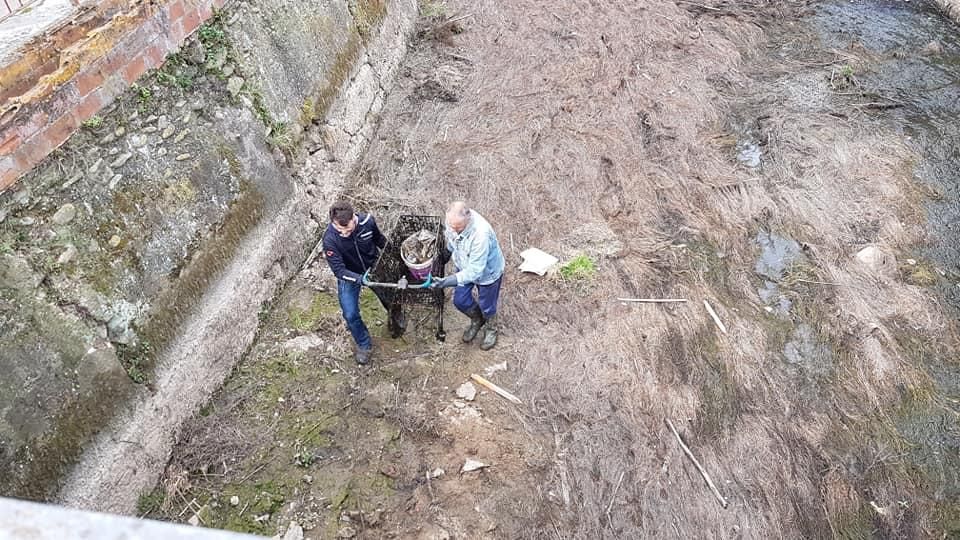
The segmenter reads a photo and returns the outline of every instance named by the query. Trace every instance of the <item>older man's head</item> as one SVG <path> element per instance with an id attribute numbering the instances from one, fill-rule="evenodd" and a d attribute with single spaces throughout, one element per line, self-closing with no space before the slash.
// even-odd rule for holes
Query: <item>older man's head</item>
<path id="1" fill-rule="evenodd" d="M 471 216 L 470 210 L 463 201 L 455 201 L 448 207 L 446 214 L 446 223 L 449 228 L 459 234 L 468 226 Z"/>

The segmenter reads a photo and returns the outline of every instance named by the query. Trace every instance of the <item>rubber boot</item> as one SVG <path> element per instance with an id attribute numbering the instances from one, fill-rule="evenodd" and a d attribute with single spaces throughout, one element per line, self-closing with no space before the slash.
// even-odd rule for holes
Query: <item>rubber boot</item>
<path id="1" fill-rule="evenodd" d="M 495 314 L 487 319 L 484 328 L 484 335 L 483 340 L 480 346 L 481 349 L 486 351 L 492 349 L 495 345 L 497 341 L 497 333 L 498 329 L 497 324 L 497 315 Z"/>
<path id="2" fill-rule="evenodd" d="M 357 349 L 355 357 L 357 364 L 362 366 L 369 364 L 371 358 L 372 350 L 370 349 Z"/>
<path id="3" fill-rule="evenodd" d="M 470 343 L 476 336 L 485 323 L 485 319 L 479 307 L 475 306 L 472 310 L 465 314 L 471 319 L 470 325 L 465 330 L 462 337 L 463 343 Z"/>
<path id="4" fill-rule="evenodd" d="M 402 305 L 396 304 L 389 309 L 388 328 L 393 339 L 396 339 L 400 337 L 404 334 L 406 327 L 405 318 L 402 309 Z"/>

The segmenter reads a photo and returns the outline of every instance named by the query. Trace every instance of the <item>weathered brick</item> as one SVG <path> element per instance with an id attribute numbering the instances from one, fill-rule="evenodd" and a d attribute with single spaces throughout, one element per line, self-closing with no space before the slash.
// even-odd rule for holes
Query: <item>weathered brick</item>
<path id="1" fill-rule="evenodd" d="M 190 10 L 181 18 L 184 34 L 188 35 L 192 34 L 199 26 L 201 18 L 198 10 Z"/>
<path id="2" fill-rule="evenodd" d="M 46 143 L 46 151 L 44 156 L 67 140 L 79 126 L 79 122 L 73 114 L 65 114 L 52 123 L 37 137 L 44 139 Z"/>
<path id="3" fill-rule="evenodd" d="M 78 74 L 75 78 L 78 93 L 82 98 L 101 85 L 105 77 L 102 71 L 96 66 L 92 66 Z"/>
<path id="4" fill-rule="evenodd" d="M 122 75 L 125 82 L 129 85 L 131 85 L 138 80 L 141 75 L 147 70 L 144 56 L 137 56 L 128 63 L 122 70 Z"/>
<path id="5" fill-rule="evenodd" d="M 14 129 L 22 140 L 27 140 L 37 133 L 47 124 L 49 116 L 45 111 L 38 107 L 28 109 L 22 109 L 17 113 L 17 117 L 10 124 L 10 129 Z"/>
<path id="6" fill-rule="evenodd" d="M 15 150 L 20 146 L 22 139 L 16 129 L 10 129 L 6 132 L 0 135 L 0 156 L 8 156 L 14 153 Z"/>
<path id="7" fill-rule="evenodd" d="M 80 96 L 77 90 L 75 81 L 71 81 L 57 88 L 52 95 L 39 103 L 39 109 L 46 113 L 49 118 L 57 118 L 66 113 L 70 112 L 80 101 Z"/>
<path id="8" fill-rule="evenodd" d="M 0 159 L 0 192 L 2 192 L 11 186 L 15 182 L 19 175 L 19 170 L 14 166 L 13 159 L 8 157 L 9 158 Z"/>
<path id="9" fill-rule="evenodd" d="M 82 122 L 94 116 L 103 106 L 103 101 L 100 90 L 97 89 L 86 96 L 80 104 L 76 108 L 73 113 L 74 116 L 78 124 L 82 124 Z"/>
<path id="10" fill-rule="evenodd" d="M 180 47 L 186 35 L 184 32 L 182 20 L 175 20 L 170 23 L 166 30 L 167 52 L 171 51 Z"/>
<path id="11" fill-rule="evenodd" d="M 171 22 L 175 21 L 179 19 L 183 16 L 184 12 L 184 4 L 182 0 L 175 0 L 167 5 L 166 11 L 168 19 Z"/>
<path id="12" fill-rule="evenodd" d="M 162 39 L 158 39 L 149 47 L 144 55 L 146 64 L 148 69 L 153 69 L 158 67 L 162 64 L 165 57 L 165 51 L 162 44 L 163 40 Z"/>
<path id="13" fill-rule="evenodd" d="M 198 11 L 201 21 L 205 21 L 211 17 L 213 13 L 212 4 L 210 1 L 202 1 L 198 7 Z"/>

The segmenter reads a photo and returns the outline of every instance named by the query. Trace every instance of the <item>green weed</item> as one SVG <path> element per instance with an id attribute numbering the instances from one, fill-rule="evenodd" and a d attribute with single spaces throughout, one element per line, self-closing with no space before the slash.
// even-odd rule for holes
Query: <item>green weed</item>
<path id="1" fill-rule="evenodd" d="M 559 272 L 562 278 L 568 280 L 587 280 L 592 278 L 596 272 L 596 265 L 593 259 L 586 255 L 581 254 L 575 257 L 561 266 Z"/>

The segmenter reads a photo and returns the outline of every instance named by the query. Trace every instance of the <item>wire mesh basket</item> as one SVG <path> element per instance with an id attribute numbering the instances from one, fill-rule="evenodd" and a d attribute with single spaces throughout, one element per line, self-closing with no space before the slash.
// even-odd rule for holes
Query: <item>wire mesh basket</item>
<path id="1" fill-rule="evenodd" d="M 394 290 L 392 303 L 398 303 L 402 306 L 410 306 L 417 305 L 435 308 L 436 324 L 436 338 L 442 342 L 446 336 L 443 327 L 443 312 L 445 297 L 443 289 L 430 289 L 416 288 L 422 281 L 413 277 L 401 256 L 401 243 L 409 236 L 424 230 L 437 234 L 437 255 L 434 259 L 431 275 L 435 279 L 444 277 L 444 264 L 442 255 L 446 254 L 446 247 L 442 219 L 438 216 L 414 215 L 401 215 L 387 238 L 387 243 L 370 273 L 371 281 L 383 283 L 395 283 L 404 277 L 413 288 Z"/>

